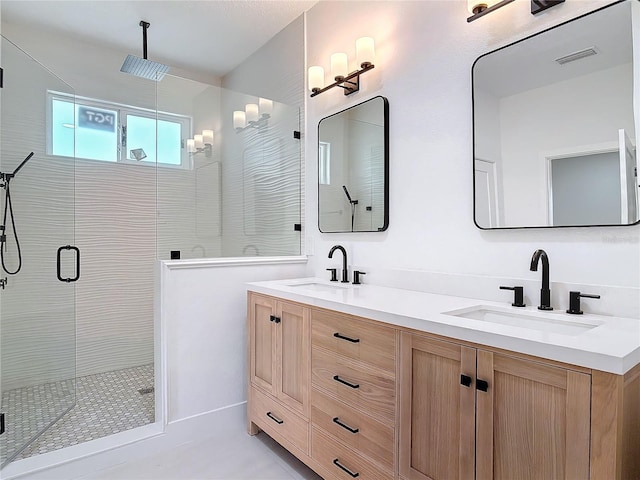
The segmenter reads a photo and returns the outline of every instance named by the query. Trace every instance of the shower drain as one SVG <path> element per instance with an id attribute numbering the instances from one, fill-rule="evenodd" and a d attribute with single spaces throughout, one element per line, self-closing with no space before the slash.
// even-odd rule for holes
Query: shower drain
<path id="1" fill-rule="evenodd" d="M 154 387 L 148 387 L 146 388 L 142 388 L 138 390 L 139 393 L 143 395 L 151 393 L 155 392 L 154 391 Z"/>

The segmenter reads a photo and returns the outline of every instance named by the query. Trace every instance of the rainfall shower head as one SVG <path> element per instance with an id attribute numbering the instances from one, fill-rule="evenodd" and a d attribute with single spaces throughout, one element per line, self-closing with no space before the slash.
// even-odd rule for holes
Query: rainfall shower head
<path id="1" fill-rule="evenodd" d="M 143 58 L 132 55 L 127 56 L 122 66 L 120 71 L 151 80 L 160 81 L 169 70 L 168 66 L 160 63 L 151 61 L 147 59 L 147 30 L 150 25 L 150 22 L 140 21 L 139 25 L 143 28 Z"/>
<path id="2" fill-rule="evenodd" d="M 139 149 L 134 149 L 130 150 L 130 154 L 135 160 L 140 161 L 147 157 L 147 156 L 143 149 L 141 148 L 137 148 Z"/>

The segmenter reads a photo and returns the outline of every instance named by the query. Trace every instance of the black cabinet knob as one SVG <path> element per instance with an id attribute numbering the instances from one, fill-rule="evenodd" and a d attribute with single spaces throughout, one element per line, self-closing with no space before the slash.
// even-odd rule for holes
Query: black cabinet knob
<path id="1" fill-rule="evenodd" d="M 487 392 L 488 390 L 488 382 L 484 380 L 477 379 L 476 382 L 476 389 L 480 391 Z"/>

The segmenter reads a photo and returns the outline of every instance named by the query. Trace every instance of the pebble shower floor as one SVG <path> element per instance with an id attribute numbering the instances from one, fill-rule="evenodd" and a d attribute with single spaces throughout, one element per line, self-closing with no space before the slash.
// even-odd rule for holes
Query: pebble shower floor
<path id="1" fill-rule="evenodd" d="M 81 377 L 76 380 L 76 404 L 73 408 L 18 455 L 16 459 L 21 459 L 103 437 L 112 434 L 153 423 L 155 410 L 153 388 L 154 383 L 153 364 Z M 0 464 L 5 461 L 4 455 L 13 453 L 17 445 L 21 445 L 43 428 L 52 417 L 52 412 L 61 412 L 60 403 L 68 405 L 73 389 L 73 380 L 67 380 L 54 383 L 21 388 L 8 391 L 2 395 L 1 408 L 7 419 L 7 430 L 0 438 Z M 9 421 L 18 418 L 17 411 L 19 405 L 27 413 L 17 426 Z"/>

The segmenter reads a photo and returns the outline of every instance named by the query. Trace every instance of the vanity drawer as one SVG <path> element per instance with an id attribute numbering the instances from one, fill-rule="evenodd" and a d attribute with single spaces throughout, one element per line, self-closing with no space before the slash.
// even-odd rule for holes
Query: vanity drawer
<path id="1" fill-rule="evenodd" d="M 312 344 L 341 354 L 350 358 L 356 359 L 393 373 L 395 372 L 396 352 L 396 340 L 395 329 L 372 323 L 363 319 L 326 310 L 312 309 Z"/>
<path id="2" fill-rule="evenodd" d="M 250 420 L 257 425 L 268 434 L 273 437 L 280 443 L 290 444 L 301 450 L 307 455 L 309 451 L 309 425 L 307 421 L 283 406 L 277 401 L 259 391 L 254 387 L 250 387 L 251 399 Z"/>
<path id="3" fill-rule="evenodd" d="M 361 480 L 388 480 L 394 476 L 386 471 L 378 468 L 373 464 L 348 448 L 342 445 L 317 429 L 318 428 L 312 428 L 312 458 L 320 464 L 322 468 L 331 474 L 334 478 L 342 480 L 351 480 L 354 478 Z"/>
<path id="4" fill-rule="evenodd" d="M 349 359 L 314 346 L 312 350 L 312 385 L 317 387 L 331 394 L 346 403 L 367 412 L 379 421 L 392 426 L 395 421 L 395 405 L 396 387 L 394 376 L 379 370 L 373 369 Z"/>
<path id="5" fill-rule="evenodd" d="M 315 388 L 312 395 L 311 418 L 312 425 L 321 429 L 344 442 L 358 452 L 373 459 L 393 472 L 394 458 L 394 428 L 379 422 L 359 411 L 326 395 Z"/>

